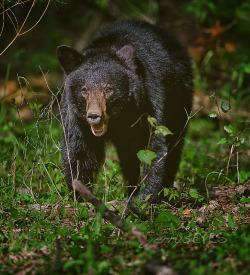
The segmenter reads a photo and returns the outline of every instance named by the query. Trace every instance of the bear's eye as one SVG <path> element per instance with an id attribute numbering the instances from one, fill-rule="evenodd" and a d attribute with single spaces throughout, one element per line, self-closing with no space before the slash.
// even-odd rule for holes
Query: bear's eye
<path id="1" fill-rule="evenodd" d="M 88 96 L 88 91 L 87 87 L 83 86 L 85 87 L 82 87 L 81 93 L 84 98 L 87 98 Z"/>
<path id="2" fill-rule="evenodd" d="M 113 89 L 112 88 L 108 86 L 108 87 L 105 88 L 104 93 L 106 98 L 109 98 L 113 93 Z"/>

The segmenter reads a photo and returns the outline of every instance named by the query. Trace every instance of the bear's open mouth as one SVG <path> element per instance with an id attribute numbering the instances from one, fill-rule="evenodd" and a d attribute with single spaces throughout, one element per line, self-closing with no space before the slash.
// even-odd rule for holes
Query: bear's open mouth
<path id="1" fill-rule="evenodd" d="M 91 125 L 91 129 L 93 134 L 98 137 L 102 136 L 104 133 L 105 135 L 105 133 L 107 129 L 107 125 L 106 124 L 103 124 L 99 125 Z"/>

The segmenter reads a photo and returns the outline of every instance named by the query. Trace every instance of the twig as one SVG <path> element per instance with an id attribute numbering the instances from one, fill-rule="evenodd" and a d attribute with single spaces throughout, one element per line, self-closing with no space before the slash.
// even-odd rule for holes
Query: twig
<path id="1" fill-rule="evenodd" d="M 40 159 L 42 166 L 43 164 L 44 169 L 46 172 L 48 176 L 56 191 L 60 198 L 61 200 L 62 198 L 59 192 L 57 187 L 56 186 L 49 173 L 46 167 L 44 162 L 43 161 L 40 155 L 38 155 Z"/>
<path id="2" fill-rule="evenodd" d="M 28 30 L 18 34 L 20 35 L 18 36 L 25 34 L 30 31 L 34 28 L 36 27 L 43 17 L 47 10 L 51 0 L 48 0 L 48 2 L 42 14 L 36 23 L 30 28 Z"/>
<path id="3" fill-rule="evenodd" d="M 79 180 L 74 180 L 72 185 L 74 189 L 75 190 L 89 202 L 99 211 L 102 213 L 102 217 L 106 220 L 110 221 L 111 223 L 123 231 L 131 234 L 131 237 L 136 237 L 142 246 L 147 244 L 147 236 L 142 232 L 138 230 L 134 227 L 132 227 L 123 220 L 108 209 L 106 207 L 102 202 L 102 201 L 98 200 L 86 186 Z"/>
<path id="4" fill-rule="evenodd" d="M 227 177 L 228 175 L 230 162 L 233 156 L 233 153 L 235 146 L 236 145 L 232 144 L 229 155 L 228 159 L 227 168 Z"/>
<path id="5" fill-rule="evenodd" d="M 10 10 L 16 6 L 23 4 L 27 3 L 25 2 L 30 2 L 30 0 L 26 0 L 26 1 L 19 2 L 15 4 L 12 5 L 12 6 L 5 9 L 4 8 L 4 4 L 0 4 L 0 8 L 2 5 L 3 10 L 0 14 L 1 15 L 8 12 L 8 10 Z"/>
<path id="6" fill-rule="evenodd" d="M 94 196 L 90 190 L 79 180 L 74 180 L 72 185 L 74 189 L 96 208 L 102 212 L 102 217 L 109 221 L 123 231 L 126 232 L 126 236 L 129 238 L 136 238 L 140 244 L 140 247 L 145 249 L 145 251 L 152 250 L 152 249 L 156 251 L 155 247 L 152 247 L 148 241 L 145 234 L 134 227 L 132 227 L 119 217 L 106 208 L 106 206 Z M 159 271 L 159 270 L 163 272 L 162 274 L 177 275 L 174 271 L 165 265 L 158 262 L 156 258 L 153 263 L 151 258 L 151 262 L 147 263 L 146 269 L 154 272 Z M 169 272 L 165 273 L 166 269 Z M 158 275 L 161 272 L 157 272 Z"/>
<path id="7" fill-rule="evenodd" d="M 219 174 L 218 179 L 221 175 L 225 175 L 224 176 L 226 175 L 222 173 L 223 168 L 220 172 L 211 172 L 207 174 L 204 185 L 205 185 L 206 192 L 207 198 L 207 203 L 209 200 L 210 193 L 207 186 L 207 180 L 209 175 L 212 174 Z"/>
<path id="8" fill-rule="evenodd" d="M 120 229 L 124 231 L 128 231 L 129 229 L 129 227 L 127 223 L 118 216 L 113 213 L 108 209 L 106 207 L 102 202 L 98 200 L 86 186 L 79 180 L 74 180 L 72 185 L 75 190 L 89 202 L 99 211 L 99 210 L 104 213 L 102 213 L 103 218 L 109 221 Z"/>
<path id="9" fill-rule="evenodd" d="M 133 127 L 141 120 L 143 116 L 148 115 L 149 117 L 149 114 L 147 113 L 143 113 L 130 127 L 132 128 Z"/>
<path id="10" fill-rule="evenodd" d="M 36 0 L 34 0 L 32 3 L 30 8 L 23 22 L 18 31 L 18 22 L 14 14 L 11 10 L 10 8 L 10 10 L 14 17 L 17 24 L 17 29 L 14 24 L 14 23 L 11 18 L 9 14 L 9 12 L 7 12 L 7 14 L 11 21 L 16 31 L 16 35 L 8 45 L 4 48 L 0 54 L 1 55 L 9 48 L 18 37 L 25 34 L 30 31 L 34 28 L 36 27 L 43 17 L 47 10 L 51 0 L 48 0 L 48 2 L 42 14 L 38 20 L 32 27 L 27 30 L 22 32 L 22 31 L 24 27 L 27 22 L 28 18 L 29 17 L 32 10 L 36 3 Z M 4 13 L 3 15 L 3 21 L 4 19 Z M 4 22 L 3 23 L 4 25 Z"/>
<path id="11" fill-rule="evenodd" d="M 124 209 L 122 215 L 122 217 L 124 217 L 128 206 L 129 202 L 131 199 L 133 195 L 136 191 L 137 189 L 140 185 L 140 184 L 141 183 L 137 184 L 137 187 L 136 185 L 133 191 L 132 191 L 127 201 Z"/>
<path id="12" fill-rule="evenodd" d="M 64 138 L 66 146 L 67 153 L 69 164 L 71 175 L 72 183 L 73 181 L 73 176 L 71 162 L 70 160 L 69 149 L 67 138 L 68 135 L 69 138 L 69 132 L 66 136 L 66 127 L 65 122 L 66 124 L 66 118 L 64 122 L 62 115 L 61 106 L 59 102 L 58 98 L 50 88 L 48 82 L 44 73 L 41 67 L 40 68 L 40 69 L 44 78 L 46 85 L 51 94 L 53 95 L 57 103 L 59 111 L 60 117 L 63 133 Z M 70 111 L 67 116 L 69 120 L 69 124 L 70 122 Z M 68 128 L 70 128 L 69 126 Z"/>
<path id="13" fill-rule="evenodd" d="M 239 165 L 239 153 L 237 149 L 236 155 L 237 163 L 236 164 L 237 170 L 238 180 L 238 184 L 240 184 L 240 180 Z M 238 140 L 238 136 L 236 137 L 237 139 L 237 143 L 239 139 Z"/>

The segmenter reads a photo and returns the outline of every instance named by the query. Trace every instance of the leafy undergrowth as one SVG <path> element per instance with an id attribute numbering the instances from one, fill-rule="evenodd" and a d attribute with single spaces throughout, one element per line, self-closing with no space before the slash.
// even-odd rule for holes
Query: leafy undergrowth
<path id="1" fill-rule="evenodd" d="M 30 195 L 26 195 L 26 202 L 21 195 L 7 194 L 7 187 L 1 191 L 16 205 L 1 209 L 1 248 L 0 252 L 1 274 L 11 274 L 21 272 L 33 274 L 46 273 L 57 273 L 62 272 L 68 274 L 76 273 L 83 274 L 114 274 L 120 273 L 124 274 L 137 273 L 152 269 L 151 265 L 156 264 L 158 268 L 168 267 L 182 274 L 239 274 L 248 274 L 247 269 L 249 262 L 249 254 L 250 240 L 248 234 L 249 230 L 246 200 L 244 196 L 239 200 L 225 204 L 214 201 L 197 209 L 188 207 L 176 208 L 162 204 L 159 208 L 160 213 L 156 219 L 145 222 L 138 219 L 133 220 L 134 224 L 148 236 L 148 243 L 141 246 L 138 241 L 126 237 L 110 224 L 102 221 L 99 215 L 88 219 L 88 207 L 91 211 L 91 206 L 85 204 L 71 205 L 65 201 L 54 200 L 53 203 L 45 203 L 41 201 L 36 205 Z"/>
<path id="2" fill-rule="evenodd" d="M 249 226 L 249 168 L 248 127 L 247 120 L 240 119 L 222 124 L 218 119 L 215 111 L 204 119 L 198 114 L 191 119 L 182 159 L 174 187 L 164 190 L 165 201 L 150 210 L 148 221 L 143 221 L 139 217 L 130 215 L 125 219 L 147 235 L 147 242 L 143 244 L 120 231 L 110 223 L 103 220 L 88 203 L 74 203 L 73 197 L 64 184 L 64 178 L 61 167 L 60 135 L 61 137 L 60 116 L 51 113 L 52 106 L 56 101 L 54 97 L 48 107 L 33 104 L 29 105 L 33 112 L 35 118 L 33 123 L 26 125 L 19 119 L 12 119 L 19 110 L 17 106 L 6 108 L 2 103 L 0 125 L 3 132 L 0 139 L 1 153 L 0 211 L 0 274 L 7 274 L 130 274 L 154 274 L 168 270 L 182 274 L 248 274 L 250 249 Z M 106 162 L 96 179 L 95 194 L 104 201 L 111 210 L 121 215 L 124 209 L 126 197 L 124 183 L 121 175 L 118 161 L 113 147 L 109 146 Z M 228 105 L 222 104 L 221 108 L 226 112 Z"/>

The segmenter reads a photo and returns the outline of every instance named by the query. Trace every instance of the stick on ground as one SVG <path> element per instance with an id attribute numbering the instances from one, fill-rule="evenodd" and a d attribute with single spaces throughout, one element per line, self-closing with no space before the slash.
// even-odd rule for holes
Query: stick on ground
<path id="1" fill-rule="evenodd" d="M 72 185 L 75 190 L 98 210 L 100 210 L 104 219 L 109 221 L 123 231 L 127 232 L 129 231 L 136 235 L 139 233 L 139 231 L 133 228 L 118 216 L 116 215 L 108 209 L 106 207 L 101 201 L 97 199 L 87 187 L 79 180 L 74 180 Z M 140 233 L 144 235 L 146 236 L 144 233 L 140 232 Z M 137 233 L 134 231 L 138 231 Z"/>

